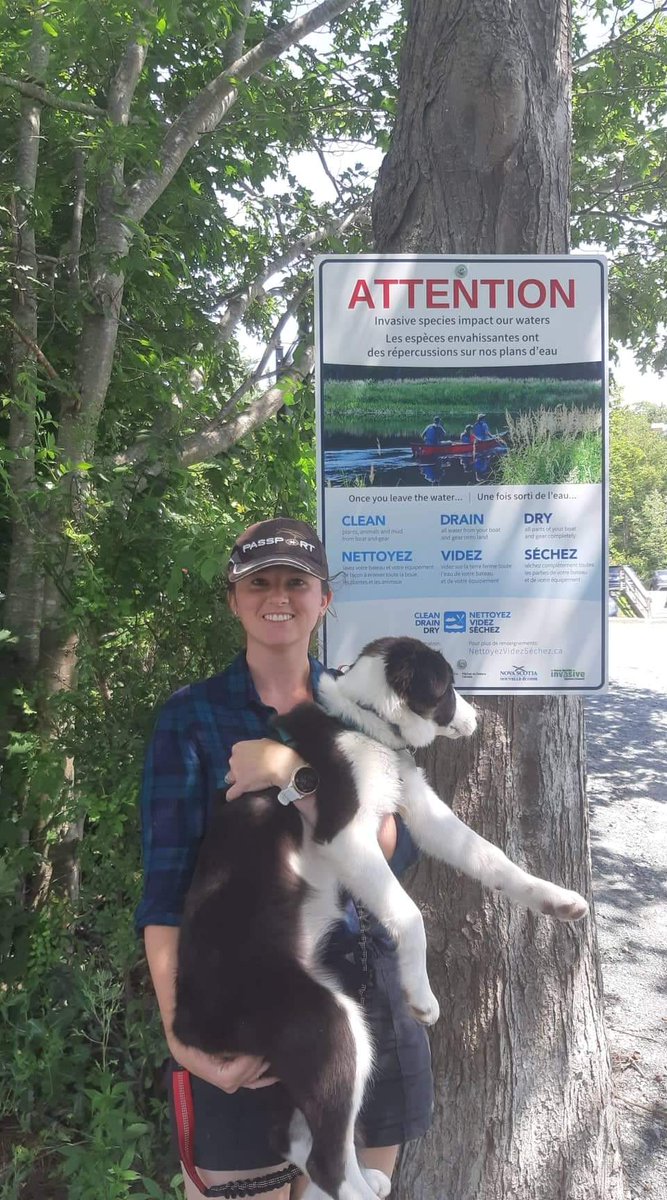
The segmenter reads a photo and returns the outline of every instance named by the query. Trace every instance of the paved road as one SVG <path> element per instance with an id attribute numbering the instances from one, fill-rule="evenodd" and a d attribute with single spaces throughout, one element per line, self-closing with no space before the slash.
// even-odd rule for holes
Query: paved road
<path id="1" fill-rule="evenodd" d="M 605 991 L 605 1011 L 614 1071 L 617 1106 L 631 1200 L 667 1200 L 667 612 L 664 592 L 654 602 L 654 618 L 648 621 L 619 619 L 610 621 L 610 693 L 587 700 L 588 762 L 595 902 Z"/>

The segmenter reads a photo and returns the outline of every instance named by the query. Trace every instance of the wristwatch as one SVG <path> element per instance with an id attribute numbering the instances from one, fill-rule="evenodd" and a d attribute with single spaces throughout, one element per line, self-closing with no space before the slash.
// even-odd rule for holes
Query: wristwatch
<path id="1" fill-rule="evenodd" d="M 311 794 L 317 790 L 320 781 L 318 773 L 313 767 L 303 766 L 295 770 L 290 781 L 278 794 L 278 800 L 281 804 L 286 805 Z"/>

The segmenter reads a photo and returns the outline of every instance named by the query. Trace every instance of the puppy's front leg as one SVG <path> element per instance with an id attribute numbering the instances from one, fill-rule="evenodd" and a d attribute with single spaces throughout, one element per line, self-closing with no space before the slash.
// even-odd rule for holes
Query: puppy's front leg
<path id="1" fill-rule="evenodd" d="M 319 849 L 331 862 L 342 885 L 374 915 L 396 941 L 401 979 L 408 1003 L 415 1017 L 424 1024 L 434 1024 L 439 1015 L 438 1003 L 430 988 L 426 966 L 426 941 L 423 920 L 418 908 L 403 889 L 386 862 L 378 844 L 376 822 L 357 817 L 329 843 Z"/>
<path id="2" fill-rule="evenodd" d="M 538 912 L 552 915 L 561 920 L 579 920 L 588 913 L 588 903 L 579 894 L 529 874 L 511 862 L 502 851 L 464 824 L 428 785 L 420 769 L 408 757 L 400 759 L 403 784 L 401 811 L 406 823 L 416 842 L 427 854 L 446 862 L 488 887 L 504 893 L 512 901 Z"/>

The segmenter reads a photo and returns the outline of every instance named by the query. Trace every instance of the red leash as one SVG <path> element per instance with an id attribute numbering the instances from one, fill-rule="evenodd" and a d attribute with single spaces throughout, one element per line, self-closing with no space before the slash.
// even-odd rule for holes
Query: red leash
<path id="1" fill-rule="evenodd" d="M 221 1197 L 225 1200 L 239 1200 L 239 1198 L 248 1198 L 270 1191 L 276 1190 L 293 1181 L 299 1174 L 298 1168 L 292 1165 L 267 1175 L 233 1181 L 207 1187 L 198 1173 L 194 1160 L 194 1137 L 195 1121 L 190 1074 L 184 1069 L 177 1066 L 172 1073 L 172 1087 L 180 1157 L 185 1171 L 191 1181 L 203 1196 L 209 1198 Z"/>

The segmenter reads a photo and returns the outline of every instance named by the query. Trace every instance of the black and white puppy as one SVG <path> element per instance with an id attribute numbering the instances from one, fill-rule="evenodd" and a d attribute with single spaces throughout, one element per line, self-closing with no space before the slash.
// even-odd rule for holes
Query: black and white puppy
<path id="1" fill-rule="evenodd" d="M 267 1058 L 288 1099 L 287 1120 L 276 1148 L 310 1177 L 304 1200 L 373 1200 L 390 1192 L 385 1174 L 359 1166 L 354 1143 L 355 1124 L 372 1066 L 372 1048 L 361 1011 L 320 964 L 317 948 L 340 915 L 340 886 L 366 906 L 395 937 L 404 992 L 415 1016 L 427 1025 L 436 1021 L 440 1011 L 427 979 L 425 930 L 420 912 L 391 871 L 376 840 L 383 816 L 400 812 L 417 844 L 427 853 L 450 864 L 521 905 L 568 921 L 584 917 L 589 907 L 580 895 L 528 874 L 510 862 L 503 853 L 464 825 L 429 787 L 407 748 L 425 747 L 437 737 L 471 736 L 477 724 L 473 708 L 454 691 L 452 669 L 439 653 L 413 638 L 383 638 L 367 646 L 345 675 L 322 677 L 317 704 L 303 704 L 277 719 L 281 730 L 319 775 L 314 827 L 304 821 L 295 809 L 277 804 L 275 790 L 220 804 L 206 834 L 187 901 L 179 944 L 175 1033 L 181 1041 L 215 1055 L 246 1053 Z"/>

